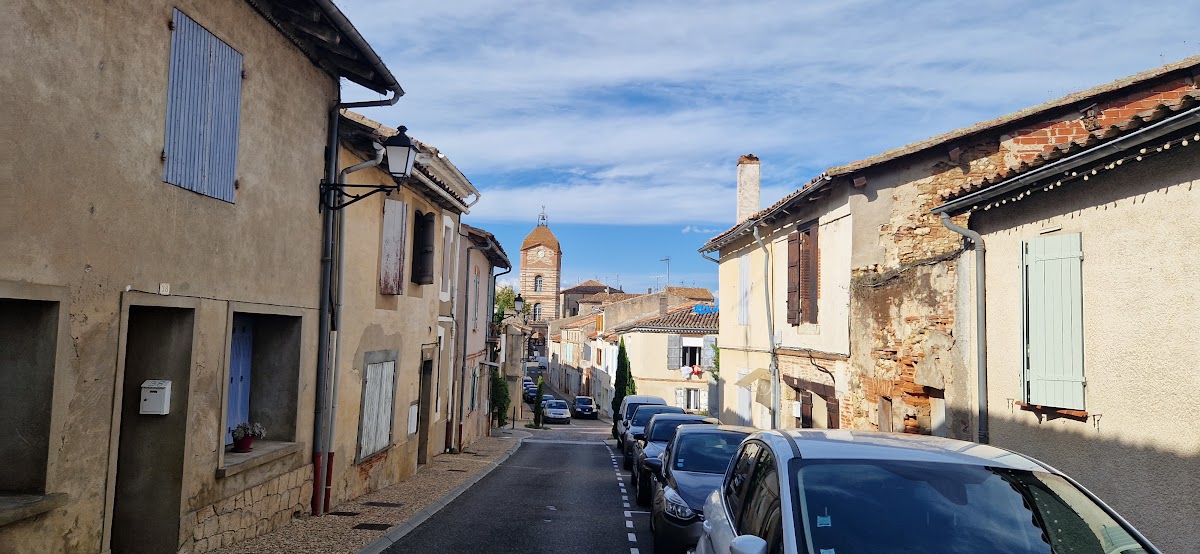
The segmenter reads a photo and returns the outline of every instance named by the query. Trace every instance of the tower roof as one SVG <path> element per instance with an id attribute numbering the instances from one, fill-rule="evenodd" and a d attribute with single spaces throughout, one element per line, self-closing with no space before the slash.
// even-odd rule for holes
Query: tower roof
<path id="1" fill-rule="evenodd" d="M 543 245 L 557 252 L 562 252 L 558 240 L 546 225 L 538 225 L 525 238 L 521 248 L 522 252 L 538 245 Z"/>

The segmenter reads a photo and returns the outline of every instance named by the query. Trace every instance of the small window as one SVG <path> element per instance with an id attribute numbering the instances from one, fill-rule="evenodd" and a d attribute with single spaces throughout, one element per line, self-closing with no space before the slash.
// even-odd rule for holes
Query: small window
<path id="1" fill-rule="evenodd" d="M 682 346 L 682 366 L 688 366 L 688 367 L 701 365 L 701 357 L 702 347 L 696 346 Z"/>
<path id="2" fill-rule="evenodd" d="M 533 306 L 533 320 L 538 321 L 542 320 L 542 306 L 539 302 Z"/>
<path id="3" fill-rule="evenodd" d="M 540 275 L 534 277 L 534 292 L 543 292 L 543 277 Z"/>
<path id="4" fill-rule="evenodd" d="M 449 300 L 448 296 L 450 292 L 451 282 L 454 278 L 453 271 L 454 239 L 456 233 L 453 220 L 448 217 L 443 217 L 443 235 L 441 288 L 442 300 Z"/>
<path id="5" fill-rule="evenodd" d="M 435 268 L 434 259 L 436 239 L 436 233 L 435 214 L 416 211 L 413 225 L 412 270 L 411 282 L 421 285 L 434 284 L 434 274 Z"/>
<path id="6" fill-rule="evenodd" d="M 472 302 L 473 306 L 472 311 L 472 328 L 478 330 L 479 314 L 479 307 L 481 303 L 480 292 L 480 273 L 479 268 L 475 268 L 473 278 L 473 297 Z"/>
<path id="7" fill-rule="evenodd" d="M 472 368 L 470 391 L 469 411 L 474 411 L 477 409 L 479 381 L 479 367 Z"/>
<path id="8" fill-rule="evenodd" d="M 7 493 L 42 494 L 46 492 L 46 476 L 50 446 L 51 412 L 59 326 L 59 303 L 55 302 L 0 298 L 0 369 L 0 425 L 5 430 L 0 435 L 0 458 L 5 462 L 0 475 L 0 495 Z"/>
<path id="9" fill-rule="evenodd" d="M 174 10 L 169 67 L 163 181 L 200 194 L 234 203 L 243 58 L 241 54 L 212 34 L 179 10 Z"/>
<path id="10" fill-rule="evenodd" d="M 297 400 L 300 366 L 301 344 L 301 317 L 291 316 L 234 312 L 230 330 L 230 351 L 228 359 L 228 378 L 225 445 L 233 444 L 231 430 L 241 423 L 261 423 L 267 430 L 269 440 L 295 441 L 295 417 L 298 409 Z"/>

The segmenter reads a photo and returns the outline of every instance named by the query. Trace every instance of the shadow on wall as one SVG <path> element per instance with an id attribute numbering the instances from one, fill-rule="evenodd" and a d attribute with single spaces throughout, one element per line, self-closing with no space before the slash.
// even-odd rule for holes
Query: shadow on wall
<path id="1" fill-rule="evenodd" d="M 1141 444 L 1134 444 L 1112 436 L 1113 429 L 1106 430 L 1102 421 L 1071 422 L 1068 427 L 1043 419 L 1043 423 L 1031 425 L 1012 417 L 999 417 L 994 411 L 990 421 L 991 444 L 1039 459 L 1076 479 L 1117 511 L 1165 552 L 1200 552 L 1200 500 L 1196 497 L 1200 488 L 1200 450 L 1184 455 Z"/>

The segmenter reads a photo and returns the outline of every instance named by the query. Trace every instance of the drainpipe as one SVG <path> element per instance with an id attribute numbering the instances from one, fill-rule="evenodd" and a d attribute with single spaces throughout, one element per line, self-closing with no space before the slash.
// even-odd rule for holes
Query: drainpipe
<path id="1" fill-rule="evenodd" d="M 329 344 L 331 324 L 330 320 L 331 288 L 333 278 L 334 218 L 333 210 L 323 206 L 333 205 L 336 199 L 335 191 L 330 187 L 322 200 L 323 218 L 321 273 L 319 292 L 317 363 L 316 388 L 317 392 L 314 419 L 313 457 L 314 465 L 314 492 L 312 508 L 313 515 L 322 515 L 325 510 L 325 486 L 328 480 L 329 458 L 322 446 L 326 444 L 327 422 L 325 415 L 327 405 L 330 401 L 328 389 L 330 358 Z M 341 108 L 350 108 L 394 105 L 404 93 L 399 85 L 395 84 L 390 98 L 377 101 L 346 103 L 338 103 L 331 107 L 326 152 L 325 182 L 332 183 L 337 178 L 339 153 L 338 129 Z M 390 71 L 379 61 L 377 69 L 382 75 L 390 76 Z"/>
<path id="2" fill-rule="evenodd" d="M 775 343 L 771 296 L 770 290 L 771 274 L 771 255 L 760 237 L 757 226 L 752 227 L 753 237 L 764 253 L 764 292 L 769 338 L 770 356 L 769 369 L 772 381 L 772 429 L 779 429 L 781 424 L 780 409 L 780 377 L 778 372 L 777 355 L 777 347 Z"/>
<path id="3" fill-rule="evenodd" d="M 975 251 L 976 299 L 976 331 L 978 407 L 978 443 L 987 444 L 989 440 L 987 382 L 986 331 L 985 292 L 985 244 L 980 234 L 954 224 L 947 213 L 942 212 L 940 216 L 942 224 L 947 228 L 967 238 L 973 243 Z"/>

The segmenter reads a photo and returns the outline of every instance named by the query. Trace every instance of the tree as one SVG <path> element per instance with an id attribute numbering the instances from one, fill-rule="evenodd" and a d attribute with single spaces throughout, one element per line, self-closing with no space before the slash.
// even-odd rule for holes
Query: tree
<path id="1" fill-rule="evenodd" d="M 543 394 L 544 379 L 540 376 L 538 377 L 536 395 L 533 408 L 534 408 L 534 420 L 533 424 L 534 428 L 541 428 L 543 413 L 541 403 Z"/>
<path id="2" fill-rule="evenodd" d="M 502 427 L 507 424 L 508 411 L 511 401 L 509 390 L 504 378 L 500 374 L 498 369 L 493 368 L 491 374 L 492 401 L 493 417 L 497 422 L 497 427 Z"/>
<path id="3" fill-rule="evenodd" d="M 633 379 L 631 373 L 630 363 L 623 337 L 619 344 L 617 371 L 615 378 L 614 389 L 614 397 L 612 401 L 612 411 L 614 415 L 614 421 L 613 432 L 615 437 L 616 431 L 616 415 L 619 410 L 623 400 L 628 395 L 636 394 L 636 384 Z"/>
<path id="4" fill-rule="evenodd" d="M 515 289 L 510 285 L 504 285 L 497 288 L 495 297 L 496 311 L 497 315 L 501 317 L 508 310 L 514 308 L 514 300 L 517 295 Z M 527 302 L 523 309 L 523 313 L 530 313 L 531 305 Z"/>

